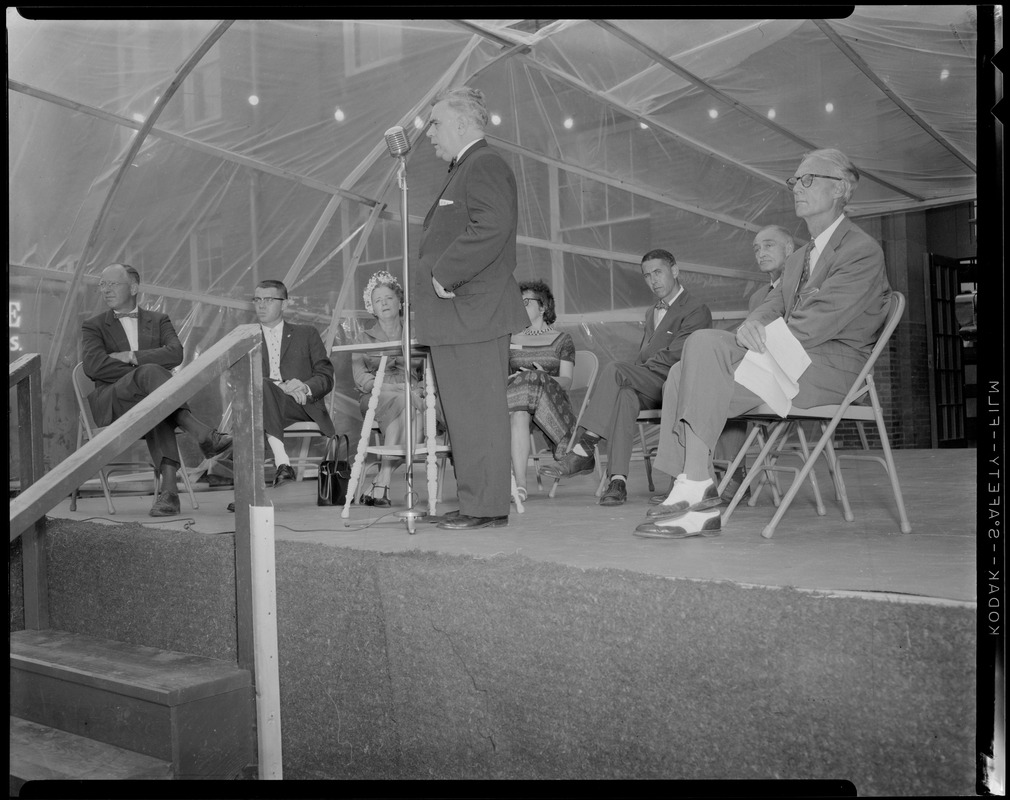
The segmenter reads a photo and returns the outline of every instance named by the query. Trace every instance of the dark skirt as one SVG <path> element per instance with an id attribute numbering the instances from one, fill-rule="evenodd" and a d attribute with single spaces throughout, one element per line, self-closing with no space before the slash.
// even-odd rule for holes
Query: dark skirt
<path id="1" fill-rule="evenodd" d="M 576 419 L 567 393 L 547 372 L 536 370 L 518 372 L 511 376 L 507 389 L 507 399 L 509 411 L 528 411 L 532 416 L 533 422 L 541 429 L 554 445 L 555 456 L 559 457 L 564 454 L 574 428 Z"/>

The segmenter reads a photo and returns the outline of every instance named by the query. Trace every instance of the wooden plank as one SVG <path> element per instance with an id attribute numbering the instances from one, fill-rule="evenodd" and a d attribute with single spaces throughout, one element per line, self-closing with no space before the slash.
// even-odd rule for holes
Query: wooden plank
<path id="1" fill-rule="evenodd" d="M 251 672 L 255 671 L 252 586 L 251 572 L 252 568 L 250 542 L 250 507 L 270 505 L 263 480 L 264 442 L 262 432 L 262 362 L 257 348 L 232 369 L 230 387 L 233 400 L 233 420 L 235 495 L 235 544 L 236 602 L 238 664 Z"/>
<path id="2" fill-rule="evenodd" d="M 17 360 L 9 365 L 9 388 L 13 388 L 34 372 L 40 372 L 41 368 L 41 355 L 33 353 L 27 353 L 18 358 Z"/>
<path id="3" fill-rule="evenodd" d="M 17 376 L 18 434 L 18 452 L 20 464 L 20 493 L 40 479 L 45 472 L 42 439 L 43 435 L 41 357 L 37 354 L 30 354 L 14 363 L 10 371 L 12 380 Z M 25 533 L 22 543 L 24 626 L 31 629 L 41 629 L 49 626 L 48 585 L 46 558 L 46 531 L 44 518 L 38 520 Z"/>
<path id="4" fill-rule="evenodd" d="M 33 674 L 57 677 L 74 683 L 166 705 L 175 705 L 246 687 L 251 683 L 251 674 L 232 663 L 190 654 L 58 631 L 17 631 L 10 635 L 11 669 Z"/>
<path id="5" fill-rule="evenodd" d="M 172 776 L 171 764 L 167 761 L 11 716 L 10 721 L 10 773 L 13 785 L 15 777 L 19 784 L 32 780 L 169 780 Z"/>
<path id="6" fill-rule="evenodd" d="M 153 420 L 161 420 L 217 378 L 252 349 L 259 346 L 261 335 L 259 324 L 239 325 L 167 382 L 57 466 L 42 479 L 22 493 L 10 503 L 10 537 L 12 541 L 78 486 L 92 476 L 98 469 L 111 461 L 144 435 L 150 428 Z"/>

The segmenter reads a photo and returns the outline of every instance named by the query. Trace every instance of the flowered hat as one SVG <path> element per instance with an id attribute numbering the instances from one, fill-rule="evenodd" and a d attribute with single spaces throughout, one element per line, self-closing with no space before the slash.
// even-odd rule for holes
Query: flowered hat
<path id="1" fill-rule="evenodd" d="M 383 270 L 372 275 L 367 284 L 363 294 L 364 306 L 369 313 L 374 315 L 372 300 L 372 293 L 377 286 L 384 285 L 394 289 L 398 294 L 402 294 L 402 289 L 399 283 L 393 275 L 387 271 Z"/>

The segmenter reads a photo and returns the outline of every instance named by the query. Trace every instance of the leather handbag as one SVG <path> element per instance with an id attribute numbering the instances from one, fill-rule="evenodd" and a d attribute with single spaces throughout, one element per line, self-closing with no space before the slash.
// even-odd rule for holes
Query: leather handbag
<path id="1" fill-rule="evenodd" d="M 319 466 L 317 481 L 317 506 L 326 506 L 343 505 L 345 502 L 350 473 L 348 460 L 349 456 L 349 438 L 345 435 L 337 434 L 329 439 L 323 459 Z M 343 439 L 346 458 L 338 460 L 340 438 Z"/>

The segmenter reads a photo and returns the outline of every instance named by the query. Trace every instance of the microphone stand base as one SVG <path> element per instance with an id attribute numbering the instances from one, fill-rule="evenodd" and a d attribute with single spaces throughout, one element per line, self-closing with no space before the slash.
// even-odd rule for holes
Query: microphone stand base
<path id="1" fill-rule="evenodd" d="M 408 509 L 408 510 L 397 512 L 397 517 L 406 521 L 409 534 L 415 534 L 415 523 L 429 515 L 423 510 Z"/>

